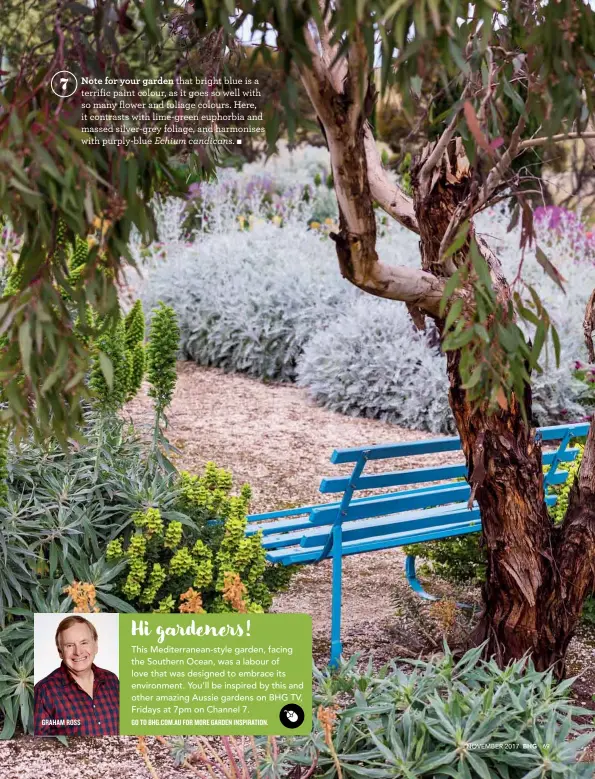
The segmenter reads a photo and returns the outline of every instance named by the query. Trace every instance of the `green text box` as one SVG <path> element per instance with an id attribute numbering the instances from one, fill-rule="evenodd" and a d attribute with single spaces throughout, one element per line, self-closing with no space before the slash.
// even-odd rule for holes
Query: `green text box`
<path id="1" fill-rule="evenodd" d="M 308 614 L 121 614 L 119 618 L 120 642 L 120 734 L 127 735 L 296 735 L 309 733 L 312 725 L 312 620 Z M 291 728 L 281 725 L 280 710 L 287 704 L 295 704 L 303 709 L 305 720 L 299 727 Z"/>

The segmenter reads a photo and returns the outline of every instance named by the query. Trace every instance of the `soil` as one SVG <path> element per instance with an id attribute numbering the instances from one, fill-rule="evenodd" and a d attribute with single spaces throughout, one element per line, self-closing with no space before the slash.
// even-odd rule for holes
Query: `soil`
<path id="1" fill-rule="evenodd" d="M 313 406 L 304 390 L 288 385 L 262 383 L 249 377 L 201 367 L 189 362 L 179 364 L 177 389 L 168 416 L 168 437 L 179 453 L 172 456 L 179 468 L 199 473 L 209 460 L 232 471 L 236 487 L 247 481 L 253 489 L 253 513 L 323 501 L 318 491 L 321 476 L 345 474 L 345 469 L 328 463 L 332 449 L 436 437 L 374 420 L 347 417 Z M 343 559 L 343 636 L 345 657 L 360 652 L 378 665 L 391 658 L 425 656 L 441 650 L 443 635 L 452 643 L 463 640 L 473 619 L 472 612 L 425 602 L 412 593 L 404 577 L 404 553 L 400 550 L 386 550 Z M 52 740 L 22 738 L 0 743 L 0 779 L 144 779 L 151 776 L 140 753 L 137 738 L 72 739 L 68 749 Z M 331 569 L 329 560 L 317 565 L 304 566 L 293 578 L 289 590 L 275 597 L 273 612 L 305 612 L 312 615 L 314 657 L 319 664 L 329 660 Z M 569 649 L 569 673 L 580 676 L 573 689 L 578 704 L 595 708 L 591 698 L 595 688 L 595 634 L 582 628 Z M 175 765 L 165 746 L 147 738 L 148 751 L 159 779 L 184 779 L 198 773 Z M 456 588 L 440 580 L 424 579 L 427 590 L 448 599 L 479 604 L 478 588 Z M 125 414 L 148 433 L 152 424 L 152 406 L 145 389 L 125 408 Z M 450 453 L 422 458 L 405 458 L 396 467 L 405 468 L 460 461 L 460 455 Z"/>

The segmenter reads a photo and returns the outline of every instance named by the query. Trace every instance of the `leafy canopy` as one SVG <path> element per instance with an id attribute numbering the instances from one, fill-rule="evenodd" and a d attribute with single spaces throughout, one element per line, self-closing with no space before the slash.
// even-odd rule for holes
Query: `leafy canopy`
<path id="1" fill-rule="evenodd" d="M 380 71 L 379 91 L 397 90 L 405 111 L 412 111 L 420 92 L 438 75 L 441 112 L 433 119 L 440 128 L 452 119 L 464 144 L 478 188 L 495 177 L 499 180 L 490 197 L 515 188 L 519 181 L 507 177 L 507 148 L 523 139 L 525 153 L 536 141 L 526 136 L 538 125 L 541 146 L 555 135 L 585 132 L 593 112 L 595 60 L 595 11 L 583 0 L 501 0 L 361 0 L 337 4 L 310 0 L 194 0 L 183 7 L 174 0 L 126 3 L 109 0 L 92 6 L 57 0 L 44 5 L 43 25 L 29 24 L 27 44 L 18 42 L 18 25 L 7 26 L 0 37 L 0 47 L 9 69 L 0 78 L 0 213 L 7 218 L 21 241 L 16 292 L 0 300 L 0 335 L 4 336 L 0 365 L 6 419 L 23 429 L 29 423 L 40 437 L 51 430 L 63 437 L 77 434 L 82 398 L 86 397 L 89 352 L 74 321 L 84 322 L 89 302 L 107 324 L 117 309 L 116 285 L 123 265 L 133 262 L 127 245 L 134 226 L 149 242 L 156 234 L 150 202 L 154 193 L 182 194 L 187 183 L 176 171 L 171 148 L 159 145 L 123 146 L 86 145 L 81 130 L 81 97 L 60 101 L 49 88 L 50 77 L 61 68 L 94 77 L 138 77 L 183 73 L 192 64 L 193 75 L 222 75 L 237 47 L 240 30 L 250 29 L 253 39 L 252 61 L 269 63 L 278 71 L 279 90 L 265 116 L 269 151 L 273 151 L 281 130 L 280 113 L 291 140 L 300 111 L 296 68 L 312 61 L 307 38 L 326 21 L 335 58 L 340 58 L 363 40 L 368 64 L 357 73 L 360 89 L 368 89 L 364 78 L 376 63 Z M 69 282 L 67 262 L 76 237 L 96 239 L 74 283 Z M 518 190 L 524 247 L 533 237 L 532 210 Z M 210 173 L 216 161 L 203 147 L 191 162 L 199 176 Z M 30 6 L 11 0 L 12 21 Z M 272 57 L 270 32 L 275 32 L 278 56 Z M 69 285 L 67 300 L 58 289 Z M 547 272 L 556 273 L 550 263 L 543 263 Z"/>

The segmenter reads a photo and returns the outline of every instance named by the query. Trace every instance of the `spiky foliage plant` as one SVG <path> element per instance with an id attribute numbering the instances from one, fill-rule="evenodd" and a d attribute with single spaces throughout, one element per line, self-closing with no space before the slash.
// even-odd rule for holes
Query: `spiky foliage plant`
<path id="1" fill-rule="evenodd" d="M 576 759 L 595 736 L 590 725 L 581 725 L 576 718 L 593 713 L 575 705 L 569 694 L 574 678 L 557 685 L 551 672 L 538 672 L 526 657 L 501 669 L 494 660 L 481 661 L 482 646 L 472 649 L 457 661 L 445 642 L 443 652 L 426 659 L 394 659 L 376 671 L 371 659 L 366 666 L 358 655 L 342 663 L 336 672 L 314 668 L 313 729 L 308 736 L 294 737 L 279 743 L 278 758 L 284 762 L 285 776 L 292 773 L 291 766 L 317 765 L 317 776 L 349 779 L 403 777 L 438 779 L 448 777 L 519 779 L 533 777 L 586 779 L 592 775 L 592 767 Z M 266 759 L 261 759 L 260 772 L 271 768 Z"/>
<path id="2" fill-rule="evenodd" d="M 95 341 L 93 359 L 89 382 L 99 408 L 106 412 L 119 409 L 124 403 L 128 397 L 130 376 L 130 364 L 128 352 L 126 348 L 126 333 L 124 320 L 119 316 L 115 320 L 103 324 L 101 333 Z"/>

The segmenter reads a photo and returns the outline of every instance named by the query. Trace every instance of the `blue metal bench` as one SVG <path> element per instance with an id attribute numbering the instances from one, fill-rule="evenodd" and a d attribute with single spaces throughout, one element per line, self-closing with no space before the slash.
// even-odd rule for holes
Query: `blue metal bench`
<path id="1" fill-rule="evenodd" d="M 465 480 L 468 471 L 463 463 L 368 474 L 363 473 L 367 462 L 456 451 L 462 449 L 458 436 L 432 440 L 335 450 L 330 459 L 335 464 L 354 463 L 350 476 L 323 478 L 319 489 L 322 494 L 343 494 L 339 501 L 248 516 L 247 536 L 262 532 L 267 561 L 286 565 L 315 563 L 330 557 L 333 561 L 332 580 L 331 665 L 335 667 L 341 654 L 341 593 L 343 556 L 368 552 L 473 533 L 481 530 L 480 512 L 476 502 L 469 509 L 470 487 Z M 580 450 L 568 447 L 573 439 L 586 436 L 590 427 L 587 423 L 538 428 L 536 438 L 550 446 L 558 444 L 558 448 L 543 452 L 543 464 L 550 467 L 544 477 L 546 487 L 565 483 L 567 471 L 558 469 L 559 464 L 572 462 Z M 405 569 L 407 580 L 416 593 L 426 599 L 437 600 L 424 590 L 416 575 L 414 557 L 407 556 Z M 355 498 L 355 491 L 406 487 L 420 484 L 424 486 Z M 546 495 L 546 501 L 549 506 L 556 504 L 556 495 Z"/>

